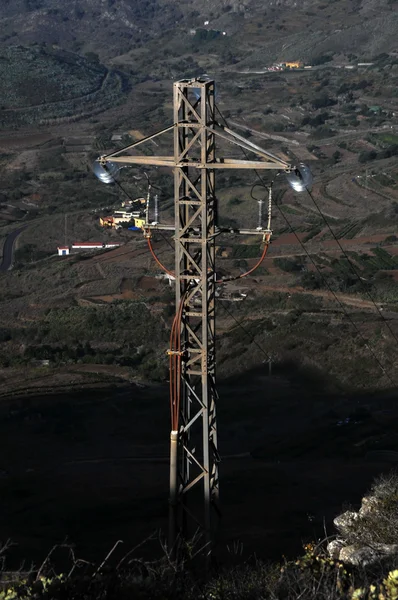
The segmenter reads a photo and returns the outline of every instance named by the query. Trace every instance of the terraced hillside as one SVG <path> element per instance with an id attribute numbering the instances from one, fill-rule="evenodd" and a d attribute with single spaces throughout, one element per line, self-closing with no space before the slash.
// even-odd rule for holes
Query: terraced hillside
<path id="1" fill-rule="evenodd" d="M 249 66 L 260 66 L 274 60 L 310 60 L 325 53 L 353 53 L 365 57 L 395 50 L 397 18 L 394 0 L 336 0 L 329 2 L 322 0 L 306 0 L 299 2 L 292 0 L 215 0 L 210 3 L 206 0 L 176 2 L 172 0 L 105 0 L 98 2 L 86 0 L 65 3 L 60 0 L 4 0 L 0 7 L 0 45 L 21 43 L 25 45 L 44 42 L 79 52 L 96 51 L 104 60 L 128 53 L 133 48 L 141 48 L 151 40 L 157 40 L 156 57 L 161 58 L 165 50 L 169 55 L 176 43 L 179 47 L 178 54 L 191 53 L 196 45 L 191 30 L 202 30 L 206 33 L 199 40 L 204 53 L 216 54 L 224 60 L 230 55 L 237 61 Z M 225 31 L 226 35 L 217 37 L 212 33 Z"/>
<path id="2" fill-rule="evenodd" d="M 72 120 L 97 111 L 120 101 L 123 93 L 123 82 L 121 77 L 116 71 L 110 71 L 96 61 L 68 52 L 35 45 L 29 48 L 21 46 L 11 46 L 0 52 L 0 76 L 2 83 L 0 90 L 0 127 L 6 127 L 46 123 L 63 119 Z"/>

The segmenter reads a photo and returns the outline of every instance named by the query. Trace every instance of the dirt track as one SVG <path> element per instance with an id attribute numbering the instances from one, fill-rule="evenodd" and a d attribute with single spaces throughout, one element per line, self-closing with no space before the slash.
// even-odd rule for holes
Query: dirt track
<path id="1" fill-rule="evenodd" d="M 360 308 L 376 311 L 375 304 L 371 301 L 362 299 L 356 296 L 338 293 L 333 293 L 326 290 L 309 290 L 299 286 L 292 287 L 282 286 L 271 286 L 267 285 L 264 291 L 272 291 L 292 294 L 295 293 L 300 293 L 310 295 L 332 301 L 336 301 L 336 298 L 343 304 Z M 376 302 L 376 306 L 382 307 L 382 303 Z M 397 314 L 396 318 L 398 318 Z"/>

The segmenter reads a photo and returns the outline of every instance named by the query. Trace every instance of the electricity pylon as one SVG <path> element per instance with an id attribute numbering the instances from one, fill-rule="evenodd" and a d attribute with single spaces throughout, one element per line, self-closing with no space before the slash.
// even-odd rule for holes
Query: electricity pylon
<path id="1" fill-rule="evenodd" d="M 110 175 L 116 173 L 119 164 L 168 166 L 174 170 L 175 227 L 149 222 L 148 212 L 143 230 L 148 238 L 155 229 L 170 229 L 175 231 L 175 269 L 176 311 L 170 348 L 172 417 L 170 444 L 170 482 L 169 549 L 174 550 L 179 535 L 189 538 L 199 527 L 203 532 L 210 553 L 218 514 L 219 485 L 216 406 L 215 309 L 216 272 L 215 259 L 215 238 L 220 231 L 217 226 L 217 202 L 215 190 L 215 174 L 217 169 L 232 169 L 281 170 L 291 173 L 296 168 L 215 121 L 215 81 L 198 78 L 174 82 L 174 124 L 123 149 L 97 160 Z M 169 156 L 134 156 L 123 153 L 170 130 L 174 130 L 174 154 Z M 216 138 L 225 140 L 257 155 L 257 160 L 241 160 L 216 156 Z M 234 230 L 234 233 L 260 234 L 268 244 L 270 230 L 258 228 Z"/>

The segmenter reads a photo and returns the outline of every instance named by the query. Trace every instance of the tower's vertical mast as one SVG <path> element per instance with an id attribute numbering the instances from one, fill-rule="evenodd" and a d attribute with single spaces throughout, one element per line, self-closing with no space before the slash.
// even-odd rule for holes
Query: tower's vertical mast
<path id="1" fill-rule="evenodd" d="M 214 108 L 214 81 L 187 80 L 174 83 L 174 149 L 175 173 L 176 313 L 181 315 L 181 395 L 177 446 L 176 477 L 171 473 L 170 499 L 171 503 L 170 542 L 175 541 L 176 535 L 181 531 L 186 538 L 193 534 L 199 527 L 204 528 L 206 540 L 210 545 L 212 539 L 213 513 L 217 513 L 218 491 L 218 464 L 216 414 L 215 357 L 215 215 L 216 211 L 214 163 L 215 159 Z"/>
<path id="2" fill-rule="evenodd" d="M 198 529 L 205 532 L 205 539 L 209 547 L 214 537 L 215 521 L 218 515 L 218 496 L 219 490 L 216 409 L 215 362 L 215 245 L 217 204 L 215 196 L 215 169 L 279 170 L 286 172 L 290 186 L 297 192 L 308 191 L 312 183 L 312 176 L 308 167 L 302 164 L 295 166 L 262 148 L 229 128 L 215 123 L 215 91 L 214 82 L 200 78 L 174 82 L 174 124 L 113 153 L 101 157 L 94 163 L 94 174 L 106 184 L 113 183 L 121 165 L 150 165 L 174 169 L 175 209 L 175 222 L 173 226 L 150 221 L 147 205 L 144 233 L 155 259 L 168 275 L 172 275 L 159 261 L 153 251 L 150 239 L 153 230 L 171 230 L 175 232 L 176 315 L 171 330 L 169 355 L 170 365 L 170 401 L 171 405 L 169 551 L 174 552 L 178 535 L 188 540 Z M 168 132 L 174 128 L 174 155 L 142 156 L 130 153 L 134 148 Z M 215 156 L 215 141 L 217 137 L 249 151 L 260 158 L 241 160 Z M 262 202 L 260 202 L 258 229 L 238 229 L 239 233 L 262 236 L 265 247 L 259 262 L 241 277 L 251 274 L 264 260 L 271 234 L 271 188 L 269 194 L 269 215 L 267 229 L 262 229 Z"/>

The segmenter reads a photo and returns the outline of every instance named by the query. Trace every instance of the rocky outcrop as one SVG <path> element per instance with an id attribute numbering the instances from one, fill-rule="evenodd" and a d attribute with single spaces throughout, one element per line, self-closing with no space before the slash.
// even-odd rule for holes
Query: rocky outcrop
<path id="1" fill-rule="evenodd" d="M 334 520 L 334 524 L 339 533 L 344 537 L 349 536 L 351 532 L 354 528 L 356 523 L 360 517 L 359 513 L 356 513 L 351 511 L 347 511 L 341 515 L 337 516 Z"/>
<path id="2" fill-rule="evenodd" d="M 327 547 L 328 552 L 330 557 L 336 560 L 340 560 L 340 556 L 341 550 L 345 547 L 345 543 L 344 540 L 337 538 L 329 543 Z"/>
<path id="3" fill-rule="evenodd" d="M 378 542 L 366 543 L 361 543 L 361 529 L 364 530 L 369 526 L 369 515 L 373 520 L 376 518 L 381 506 L 381 500 L 374 496 L 367 496 L 362 499 L 362 503 L 358 512 L 350 511 L 345 512 L 334 519 L 334 524 L 339 534 L 337 538 L 329 543 L 327 547 L 328 552 L 331 558 L 350 564 L 358 566 L 366 566 L 395 555 L 398 555 L 398 544 L 386 544 Z M 352 542 L 353 538 L 358 538 L 355 543 Z"/>
<path id="4" fill-rule="evenodd" d="M 348 545 L 341 548 L 338 559 L 342 562 L 358 566 L 366 566 L 372 564 L 390 556 L 392 556 L 398 553 L 398 544 L 376 544 L 372 547 L 368 546 Z"/>

